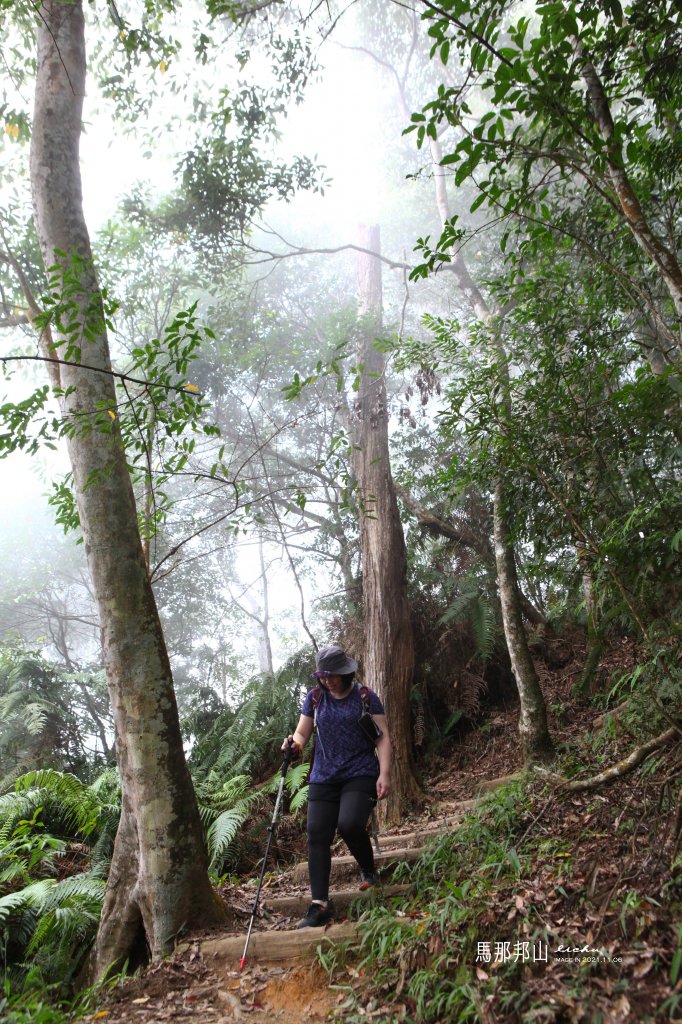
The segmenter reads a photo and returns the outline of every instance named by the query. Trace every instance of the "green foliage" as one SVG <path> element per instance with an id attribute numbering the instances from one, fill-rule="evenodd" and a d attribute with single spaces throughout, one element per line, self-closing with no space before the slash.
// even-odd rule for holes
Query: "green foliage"
<path id="1" fill-rule="evenodd" d="M 197 794 L 202 822 L 205 829 L 210 862 L 210 869 L 213 874 L 219 874 L 225 867 L 235 863 L 239 853 L 239 843 L 235 842 L 259 797 L 258 792 L 250 789 L 250 778 L 245 775 L 232 777 L 222 785 L 215 786 L 216 775 L 212 774 L 205 782 L 197 787 Z"/>
<path id="2" fill-rule="evenodd" d="M 73 671 L 69 672 L 34 653 L 17 647 L 0 650 L 0 760 L 5 774 L 0 782 L 5 784 L 28 768 L 50 767 L 87 776 L 102 770 L 106 762 L 104 751 L 93 758 L 88 748 L 87 733 L 99 735 L 101 728 L 110 729 L 110 716 L 106 688 L 101 670 L 88 672 Z"/>
<path id="3" fill-rule="evenodd" d="M 644 241 L 642 231 L 677 265 L 681 135 L 674 110 L 679 108 L 682 79 L 670 63 L 682 46 L 679 20 L 670 2 L 598 6 L 579 0 L 568 5 L 544 4 L 528 15 L 504 0 L 475 5 L 466 0 L 450 0 L 424 13 L 434 57 L 446 64 L 456 56 L 471 77 L 464 83 L 444 82 L 410 124 L 420 146 L 441 137 L 447 150 L 441 165 L 454 170 L 454 187 L 476 189 L 471 218 L 452 218 L 435 247 L 420 241 L 425 260 L 413 276 L 426 276 L 470 240 L 487 247 L 487 279 L 480 282 L 490 314 L 469 322 L 427 315 L 432 344 L 410 343 L 402 357 L 448 375 L 440 425 L 458 453 L 441 476 L 441 490 L 455 494 L 466 484 L 486 492 L 502 477 L 510 523 L 523 572 L 556 622 L 568 612 L 581 622 L 587 618 L 582 585 L 589 579 L 594 605 L 589 626 L 635 631 L 650 645 L 677 633 L 680 569 L 674 525 L 680 518 L 679 337 L 670 281 L 662 261 Z M 642 213 L 638 221 L 628 216 L 630 202 Z M 486 208 L 494 220 L 481 223 Z"/>
<path id="4" fill-rule="evenodd" d="M 679 617 L 679 560 L 671 525 L 681 516 L 678 478 L 681 470 L 676 391 L 680 376 L 672 364 L 663 370 L 642 363 L 644 329 L 637 309 L 623 311 L 613 275 L 596 275 L 594 265 L 563 244 L 547 241 L 544 252 L 534 251 L 533 274 L 501 273 L 493 282 L 501 300 L 509 305 L 504 319 L 489 327 L 479 323 L 463 334 L 458 324 L 431 317 L 438 361 L 448 357 L 460 370 L 446 389 L 442 426 L 457 441 L 464 432 L 465 451 L 440 478 L 443 487 L 473 486 L 486 490 L 503 473 L 508 497 L 507 515 L 527 572 L 539 591 L 548 595 L 550 616 L 560 614 L 569 602 L 576 617 L 581 616 L 581 579 L 589 572 L 601 619 L 651 637 L 651 630 L 671 631 Z M 501 337 L 506 357 L 492 340 L 491 331 Z"/>
<path id="5" fill-rule="evenodd" d="M 1 1018 L 5 1024 L 67 1024 L 73 1019 L 70 1010 L 64 1011 L 46 1000 L 39 993 L 29 999 L 23 991 L 12 996 L 10 988 L 8 994 L 0 997 L 0 1012 Z"/>
<path id="6" fill-rule="evenodd" d="M 442 14 L 426 11 L 432 48 L 446 63 L 451 49 L 459 52 L 461 61 L 477 75 L 483 104 L 474 102 L 470 90 L 444 85 L 407 130 L 416 131 L 419 145 L 446 123 L 459 129 L 465 120 L 468 128 L 442 162 L 455 168 L 455 184 L 473 179 L 479 192 L 471 210 L 483 205 L 527 220 L 531 245 L 541 244 L 559 228 L 572 236 L 568 218 L 557 217 L 551 198 L 572 193 L 601 197 L 611 168 L 626 169 L 652 219 L 664 218 L 668 197 L 679 187 L 680 132 L 670 129 L 670 115 L 679 106 L 680 70 L 671 71 L 682 44 L 673 3 L 663 0 L 654 4 L 655 16 L 637 1 L 603 12 L 599 6 L 580 0 L 569 5 L 544 4 L 529 18 L 525 13 L 515 18 L 511 2 L 494 0 L 481 6 L 463 0 L 445 3 Z M 584 96 L 588 65 L 599 70 L 613 122 L 612 140 L 605 142 L 594 93 Z M 626 241 L 629 229 L 621 211 L 613 218 L 614 204 L 606 216 Z M 438 248 L 441 257 L 457 235 L 455 220 L 447 226 Z M 640 262 L 633 238 L 625 242 L 628 263 Z"/>
<path id="7" fill-rule="evenodd" d="M 197 741 L 190 755 L 189 764 L 194 777 L 201 782 L 247 773 L 256 777 L 277 759 L 283 737 L 292 731 L 298 719 L 301 699 L 310 669 L 307 663 L 307 656 L 304 654 L 291 660 L 279 673 L 254 677 L 245 687 L 237 709 L 225 708 Z"/>
<path id="8" fill-rule="evenodd" d="M 476 653 L 484 664 L 490 659 L 500 639 L 501 633 L 498 610 L 481 590 L 479 579 L 465 575 L 458 579 L 458 591 L 439 621 L 444 625 L 466 622 L 470 625 L 476 647 Z"/>
<path id="9" fill-rule="evenodd" d="M 15 979 L 23 986 L 59 984 L 66 992 L 96 934 L 104 892 L 106 873 L 120 814 L 120 796 L 116 772 L 107 771 L 89 787 L 72 775 L 47 769 L 24 774 L 0 800 L 0 937 L 5 961 L 11 964 Z"/>
<path id="10" fill-rule="evenodd" d="M 44 769 L 27 773 L 16 780 L 10 790 L 0 795 L 1 839 L 8 840 L 17 826 L 24 822 L 33 823 L 40 829 L 47 827 L 52 834 L 82 838 L 92 844 L 107 836 L 112 842 L 116 831 L 120 809 L 120 789 L 116 770 L 108 770 L 89 786 L 74 776 L 51 769 Z"/>
<path id="11" fill-rule="evenodd" d="M 469 814 L 456 832 L 433 841 L 417 864 L 403 867 L 401 877 L 409 878 L 412 888 L 406 897 L 391 901 L 391 905 L 377 905 L 364 915 L 361 930 L 361 961 L 357 969 L 372 978 L 372 1011 L 382 1007 L 383 1013 L 373 1014 L 379 1020 L 411 1019 L 423 1024 L 445 1020 L 479 1020 L 486 995 L 493 990 L 495 982 L 480 982 L 475 975 L 479 920 L 487 911 L 493 890 L 497 899 L 504 899 L 521 874 L 528 855 L 521 837 L 515 838 L 527 818 L 531 804 L 523 783 L 516 783 L 487 797 L 479 810 Z M 362 1019 L 368 1007 L 359 1007 L 356 993 L 352 990 L 345 1005 L 348 1020 Z M 534 939 L 542 934 L 538 927 Z"/>

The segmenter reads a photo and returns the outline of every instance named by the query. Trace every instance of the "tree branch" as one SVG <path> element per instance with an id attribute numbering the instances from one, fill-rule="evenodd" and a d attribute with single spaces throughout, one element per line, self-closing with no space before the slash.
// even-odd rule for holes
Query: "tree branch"
<path id="1" fill-rule="evenodd" d="M 263 259 L 253 259 L 245 261 L 245 265 L 253 266 L 299 256 L 323 254 L 333 255 L 346 251 L 353 251 L 371 256 L 385 264 L 391 269 L 406 270 L 412 270 L 414 266 L 404 261 L 392 259 L 381 254 L 353 243 L 344 244 L 333 247 L 309 248 L 294 245 L 277 232 L 270 229 L 269 233 L 276 237 L 285 245 L 289 247 L 289 252 L 278 253 L 252 246 L 247 246 L 255 255 L 262 255 Z M 441 269 L 455 269 L 447 264 Z"/>
<path id="2" fill-rule="evenodd" d="M 640 764 L 652 753 L 670 743 L 674 738 L 682 736 L 682 726 L 676 725 L 631 752 L 628 756 L 604 771 L 586 779 L 570 781 L 537 766 L 535 770 L 565 791 L 574 793 L 588 791 L 607 785 L 626 775 Z"/>
<path id="3" fill-rule="evenodd" d="M 192 387 L 172 385 L 133 377 L 125 373 L 74 361 L 59 359 L 55 357 L 43 356 L 17 355 L 19 356 L 6 356 L 0 357 L 0 363 L 5 363 L 25 361 L 31 361 L 53 363 L 60 365 L 76 367 L 86 370 L 103 374 L 114 377 L 123 382 L 138 384 L 146 388 L 157 387 L 169 391 L 184 393 L 197 397 L 201 397 L 203 393 Z"/>

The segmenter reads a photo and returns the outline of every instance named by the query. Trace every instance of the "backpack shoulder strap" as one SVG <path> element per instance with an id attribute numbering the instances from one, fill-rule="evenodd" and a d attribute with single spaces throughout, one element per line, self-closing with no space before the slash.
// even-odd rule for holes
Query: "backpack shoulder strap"
<path id="1" fill-rule="evenodd" d="M 314 710 L 317 709 L 322 699 L 323 693 L 322 687 L 318 685 L 312 690 L 311 695 Z"/>
<path id="2" fill-rule="evenodd" d="M 360 686 L 360 697 L 362 704 L 363 711 L 369 713 L 370 703 L 371 690 L 365 685 Z"/>
<path id="3" fill-rule="evenodd" d="M 311 696 L 313 707 L 313 728 L 317 729 L 317 719 L 318 709 L 324 695 L 324 689 L 319 685 L 312 690 Z"/>

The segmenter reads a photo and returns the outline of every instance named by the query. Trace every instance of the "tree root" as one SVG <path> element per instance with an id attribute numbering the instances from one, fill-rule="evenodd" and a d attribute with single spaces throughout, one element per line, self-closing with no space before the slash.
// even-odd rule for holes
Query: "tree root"
<path id="1" fill-rule="evenodd" d="M 682 727 L 674 726 L 634 750 L 625 758 L 603 771 L 587 779 L 570 780 L 535 765 L 534 770 L 544 778 L 567 792 L 582 792 L 596 789 L 623 777 L 635 768 L 653 752 L 665 746 L 675 738 L 679 738 L 682 733 Z"/>

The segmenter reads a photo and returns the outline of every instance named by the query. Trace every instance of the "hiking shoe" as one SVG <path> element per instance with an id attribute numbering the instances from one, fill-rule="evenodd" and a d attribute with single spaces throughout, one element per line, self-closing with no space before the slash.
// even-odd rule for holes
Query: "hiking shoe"
<path id="1" fill-rule="evenodd" d="M 311 903 L 305 916 L 298 924 L 298 928 L 315 927 L 323 926 L 332 920 L 334 913 L 333 903 L 330 900 L 326 908 L 317 903 Z"/>
<path id="2" fill-rule="evenodd" d="M 361 870 L 361 876 L 362 880 L 358 891 L 364 891 L 372 887 L 380 886 L 380 879 L 378 873 L 374 871 L 369 871 Z"/>

